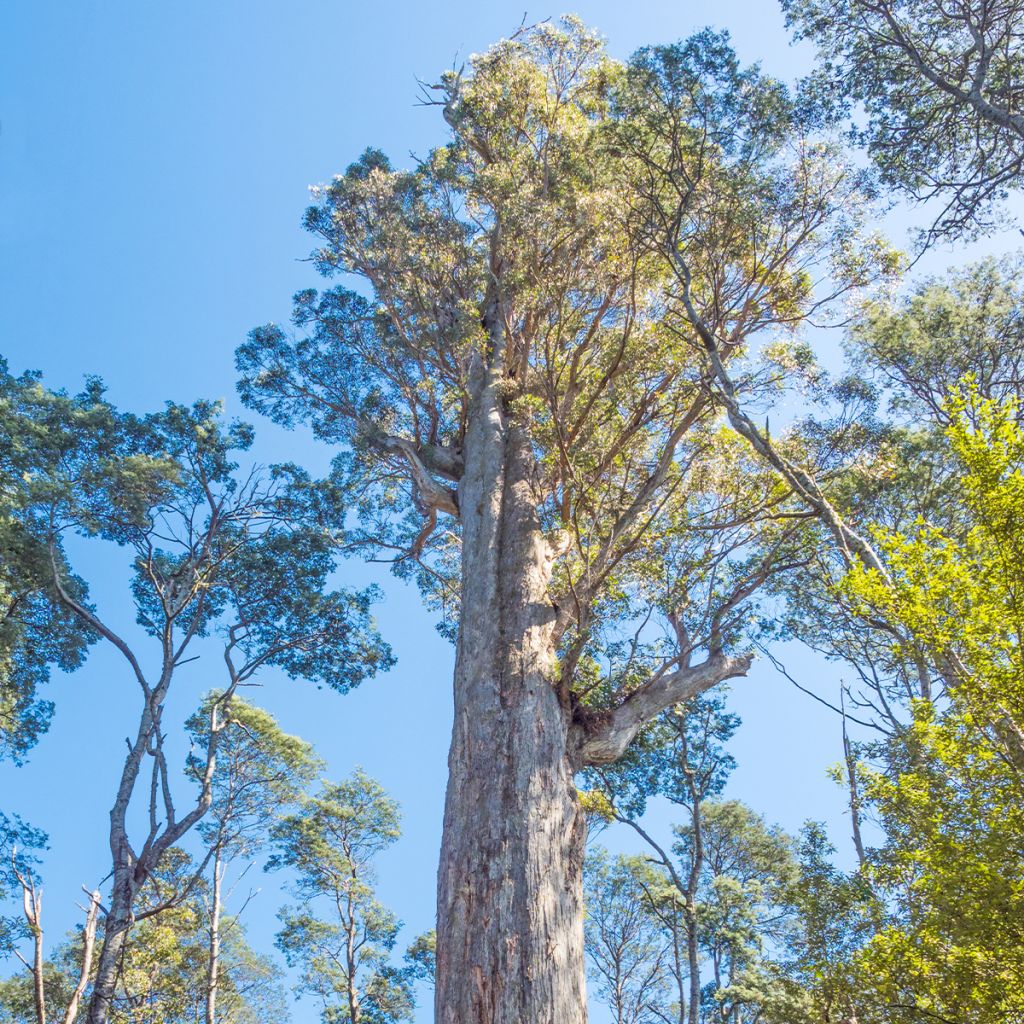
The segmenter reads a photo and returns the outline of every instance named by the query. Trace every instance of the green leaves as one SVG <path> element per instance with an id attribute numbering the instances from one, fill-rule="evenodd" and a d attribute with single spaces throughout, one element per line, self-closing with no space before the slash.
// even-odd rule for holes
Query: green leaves
<path id="1" fill-rule="evenodd" d="M 910 1001 L 925 1014 L 966 1013 L 971 1020 L 994 1023 L 1020 1015 L 1021 921 L 1024 917 L 1024 817 L 1020 814 L 1024 679 L 1020 658 L 1022 641 L 1020 524 L 1024 519 L 1024 440 L 1014 403 L 999 405 L 968 385 L 952 393 L 944 408 L 950 445 L 964 469 L 960 484 L 971 527 L 962 538 L 922 521 L 909 533 L 879 533 L 891 580 L 856 567 L 845 584 L 864 611 L 905 630 L 913 652 L 935 666 L 946 686 L 943 704 L 916 703 L 910 728 L 889 743 L 890 772 L 863 771 L 865 792 L 885 831 L 888 840 L 871 858 L 871 880 L 894 901 L 892 914 L 858 961 L 882 1001 Z"/>
<path id="2" fill-rule="evenodd" d="M 864 144 L 886 182 L 917 200 L 935 198 L 941 206 L 925 241 L 970 237 L 999 223 L 999 208 L 1009 189 L 1020 187 L 1024 165 L 1021 147 L 1024 123 L 1019 111 L 1019 83 L 1024 65 L 1019 40 L 1024 18 L 1024 6 L 1015 0 L 982 6 L 962 2 L 950 8 L 924 0 L 783 0 L 782 7 L 797 37 L 809 39 L 819 47 L 819 66 L 805 88 L 808 107 L 817 108 L 826 119 L 862 106 L 867 120 L 851 133 Z"/>
<path id="3" fill-rule="evenodd" d="M 289 964 L 299 969 L 298 991 L 311 994 L 319 1004 L 324 1024 L 383 1024 L 412 1017 L 411 981 L 422 968 L 399 969 L 388 963 L 402 923 L 374 897 L 374 858 L 399 838 L 399 809 L 376 782 L 359 769 L 340 783 L 324 782 L 316 796 L 303 798 L 297 810 L 280 821 L 273 830 L 275 851 L 267 864 L 268 869 L 290 868 L 295 873 L 292 889 L 301 906 L 285 908 L 279 916 L 283 925 L 276 942 Z M 429 948 L 422 943 L 413 955 L 417 964 L 423 964 Z"/>

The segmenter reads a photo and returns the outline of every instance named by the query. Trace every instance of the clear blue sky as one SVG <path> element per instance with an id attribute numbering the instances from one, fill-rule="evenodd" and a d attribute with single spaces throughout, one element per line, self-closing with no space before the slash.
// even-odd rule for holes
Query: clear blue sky
<path id="1" fill-rule="evenodd" d="M 525 14 L 522 2 L 354 3 L 349 0 L 225 0 L 152 4 L 111 0 L 8 0 L 0 14 L 0 347 L 14 370 L 41 369 L 49 386 L 76 389 L 86 374 L 102 375 L 115 402 L 136 412 L 156 408 L 166 399 L 223 398 L 229 412 L 246 415 L 234 393 L 233 350 L 253 324 L 287 319 L 292 291 L 318 282 L 304 258 L 312 244 L 298 227 L 310 185 L 341 171 L 366 145 L 380 146 L 399 164 L 411 150 L 421 154 L 444 136 L 438 113 L 416 105 L 417 85 L 517 27 Z M 338 778 L 360 763 L 403 804 L 406 835 L 381 862 L 381 897 L 409 923 L 405 939 L 431 926 L 450 714 L 451 648 L 439 638 L 415 594 L 385 577 L 386 598 L 378 618 L 399 659 L 396 670 L 345 698 L 275 677 L 254 697 L 278 715 L 284 727 L 314 742 Z M 74 905 L 81 883 L 95 884 L 106 869 L 106 816 L 138 695 L 114 655 L 97 648 L 81 673 L 53 681 L 48 695 L 58 703 L 54 725 L 24 768 L 0 767 L 0 807 L 20 812 L 52 837 L 44 871 L 47 928 L 54 940 L 79 919 Z M 791 830 L 810 817 L 828 820 L 838 841 L 847 842 L 841 794 L 824 775 L 839 754 L 839 722 L 761 664 L 735 687 L 732 704 L 745 720 L 733 748 L 739 764 L 730 792 Z M 741 57 L 788 79 L 807 67 L 808 53 L 790 47 L 774 0 L 720 0 L 716 3 L 602 0 L 575 4 L 575 11 L 607 36 L 612 54 L 624 57 L 641 44 L 671 41 L 707 24 L 730 29 Z M 82 561 L 101 611 L 130 629 L 121 554 L 105 550 Z M 330 455 L 303 432 L 287 434 L 261 422 L 255 451 L 262 461 L 290 458 L 322 470 Z M 274 878 L 257 877 L 264 890 L 247 911 L 253 942 L 268 948 L 280 899 Z M 205 675 L 204 658 L 186 676 L 170 710 L 182 718 L 217 677 Z M 834 692 L 839 671 L 794 652 L 789 667 L 803 681 Z M 316 1021 L 312 1007 L 298 1004 L 294 1020 Z M 557 9 L 529 8 L 530 20 L 560 13 Z M 605 834 L 606 843 L 630 845 L 628 837 Z M 652 825 L 664 829 L 668 819 L 655 811 Z M 366 580 L 368 571 L 352 565 L 351 577 Z"/>

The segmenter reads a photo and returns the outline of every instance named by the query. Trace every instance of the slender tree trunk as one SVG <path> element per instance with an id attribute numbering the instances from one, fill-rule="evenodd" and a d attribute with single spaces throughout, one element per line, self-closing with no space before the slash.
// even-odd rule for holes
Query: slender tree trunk
<path id="1" fill-rule="evenodd" d="M 87 1024 L 107 1024 L 116 985 L 118 969 L 132 923 L 135 899 L 145 876 L 136 877 L 140 869 L 128 839 L 126 824 L 128 810 L 139 774 L 154 728 L 158 723 L 158 709 L 165 693 L 169 677 L 165 672 L 160 684 L 147 694 L 135 742 L 130 746 L 110 816 L 109 842 L 112 860 L 113 881 L 109 908 L 104 922 L 103 935 L 97 960 L 97 971 L 87 1013 Z"/>
<path id="2" fill-rule="evenodd" d="M 582 913 L 582 870 L 585 824 L 576 799 L 573 767 L 567 753 L 569 715 L 556 694 L 552 628 L 555 613 L 546 596 L 552 559 L 539 528 L 530 486 L 531 458 L 528 441 L 508 418 L 499 397 L 496 359 L 489 371 L 480 370 L 466 439 L 465 470 L 458 492 L 462 529 L 462 606 L 454 686 L 455 712 L 438 886 L 436 1024 L 582 1024 L 586 1021 Z"/>
<path id="3" fill-rule="evenodd" d="M 347 899 L 346 930 L 347 995 L 348 999 L 350 1024 L 360 1024 L 361 1012 L 357 981 L 357 972 L 358 968 L 356 942 L 357 923 L 354 905 L 354 888 L 358 881 L 354 867 L 352 873 L 352 886 L 349 890 Z"/>
<path id="4" fill-rule="evenodd" d="M 680 945 L 679 926 L 674 920 L 671 926 L 673 941 L 673 952 L 675 967 L 675 976 L 679 1001 L 677 1016 L 678 1024 L 686 1024 L 688 1017 L 688 993 L 684 981 L 684 974 L 692 969 L 692 965 L 688 962 L 686 967 L 684 967 L 682 952 Z"/>
<path id="5" fill-rule="evenodd" d="M 41 893 L 34 893 L 34 901 L 32 929 L 33 937 L 33 965 L 32 969 L 34 1001 L 38 1024 L 46 1024 L 46 1009 L 44 963 L 44 937 L 41 923 L 42 901 Z"/>
<path id="6" fill-rule="evenodd" d="M 213 869 L 213 886 L 211 906 L 210 937 L 208 960 L 207 993 L 205 1012 L 205 1024 L 215 1024 L 217 996 L 219 984 L 220 950 L 221 943 L 220 926 L 222 911 L 222 894 L 223 872 L 222 854 L 219 846 L 215 853 Z"/>
<path id="7" fill-rule="evenodd" d="M 83 950 L 79 978 L 67 1007 L 63 1020 L 63 1024 L 75 1024 L 81 999 L 90 978 L 98 915 L 101 896 L 99 891 L 95 890 L 89 894 L 90 898 L 87 910 L 83 939 Z"/>
<path id="8" fill-rule="evenodd" d="M 691 785 L 691 795 L 693 802 L 692 824 L 693 830 L 693 851 L 686 896 L 686 916 L 690 990 L 689 997 L 689 1024 L 700 1024 L 701 995 L 700 962 L 699 953 L 699 933 L 696 906 L 696 900 L 704 859 L 702 801 L 695 787 Z"/>

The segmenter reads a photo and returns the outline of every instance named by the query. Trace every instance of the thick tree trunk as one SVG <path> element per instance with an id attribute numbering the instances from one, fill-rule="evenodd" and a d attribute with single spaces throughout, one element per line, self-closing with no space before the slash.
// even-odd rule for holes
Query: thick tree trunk
<path id="1" fill-rule="evenodd" d="M 583 1024 L 586 1020 L 582 915 L 583 815 L 577 803 L 567 744 L 569 720 L 553 685 L 555 669 L 552 634 L 554 611 L 546 597 L 552 559 L 537 523 L 534 497 L 530 491 L 531 459 L 528 442 L 504 413 L 495 378 L 479 382 L 466 440 L 465 469 L 458 494 L 463 533 L 462 609 L 454 686 L 455 712 L 438 889 L 436 1024 Z"/>

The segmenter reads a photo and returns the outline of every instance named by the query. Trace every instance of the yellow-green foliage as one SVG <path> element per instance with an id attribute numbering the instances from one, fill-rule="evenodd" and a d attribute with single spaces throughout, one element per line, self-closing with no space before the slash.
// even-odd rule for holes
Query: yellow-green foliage
<path id="1" fill-rule="evenodd" d="M 845 586 L 865 612 L 899 626 L 913 637 L 914 655 L 934 665 L 947 690 L 936 703 L 920 702 L 905 736 L 899 737 L 893 772 L 866 774 L 866 792 L 888 837 L 870 868 L 874 881 L 893 903 L 891 922 L 868 944 L 857 966 L 879 1007 L 906 1006 L 933 1018 L 995 1024 L 1024 1019 L 1024 795 L 1020 739 L 1024 713 L 1024 664 L 1022 650 L 1024 482 L 1024 438 L 1014 405 L 989 403 L 968 386 L 955 391 L 948 404 L 950 446 L 963 466 L 962 488 L 973 526 L 961 542 L 922 521 L 913 534 L 879 535 L 892 579 L 860 568 L 850 573 Z"/>

